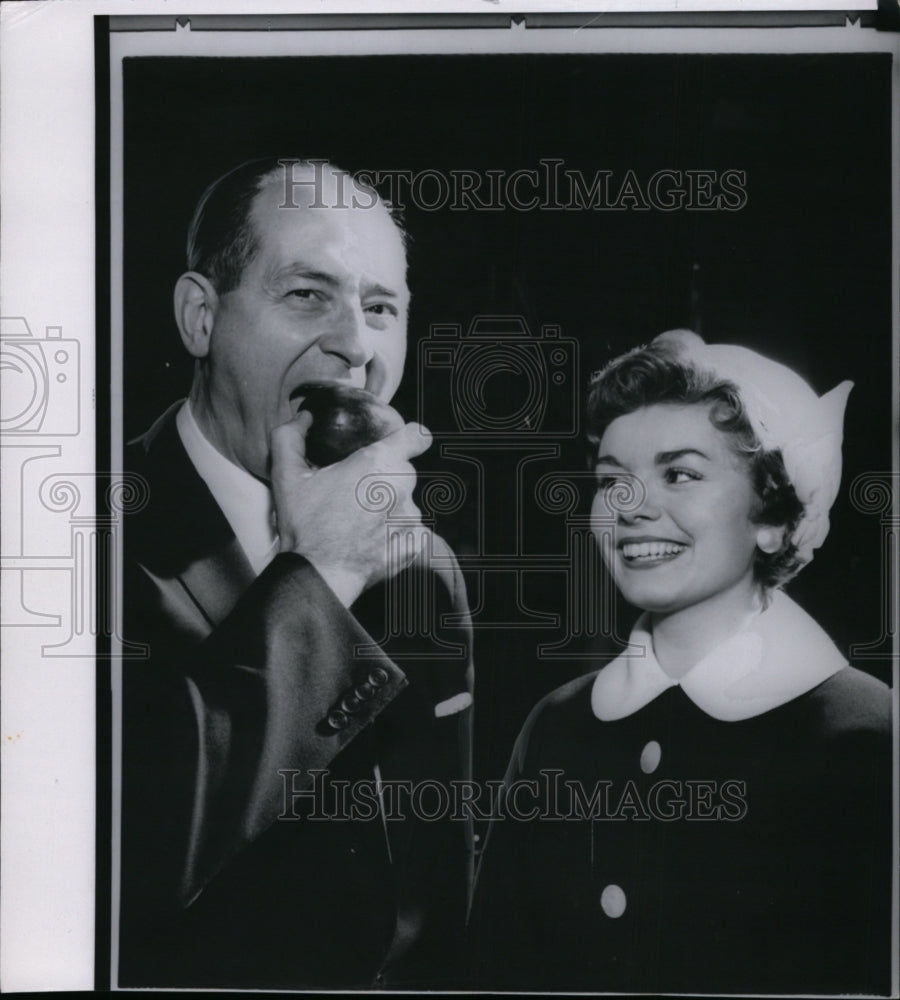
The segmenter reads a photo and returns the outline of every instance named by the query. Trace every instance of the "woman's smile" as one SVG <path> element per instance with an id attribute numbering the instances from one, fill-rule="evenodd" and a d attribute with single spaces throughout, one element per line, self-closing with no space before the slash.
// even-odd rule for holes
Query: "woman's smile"
<path id="1" fill-rule="evenodd" d="M 666 539 L 642 537 L 620 539 L 618 545 L 626 567 L 639 569 L 652 568 L 672 561 L 688 548 L 686 544 Z"/>

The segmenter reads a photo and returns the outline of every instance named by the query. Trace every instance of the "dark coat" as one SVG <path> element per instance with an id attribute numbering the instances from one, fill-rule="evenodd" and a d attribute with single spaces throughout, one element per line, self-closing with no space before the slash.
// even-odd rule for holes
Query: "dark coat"
<path id="1" fill-rule="evenodd" d="M 313 770 L 329 770 L 328 778 L 372 782 L 376 763 L 384 781 L 467 778 L 471 759 L 471 709 L 436 719 L 433 706 L 453 694 L 472 689 L 471 632 L 463 580 L 451 551 L 437 538 L 432 565 L 405 571 L 389 585 L 371 589 L 347 612 L 306 559 L 282 553 L 256 578 L 223 515 L 186 455 L 175 427 L 175 406 L 126 455 L 126 468 L 146 479 L 150 502 L 126 522 L 125 639 L 149 645 L 149 658 L 123 663 L 122 885 L 119 984 L 131 986 L 291 987 L 447 984 L 458 971 L 458 950 L 471 878 L 471 836 L 466 823 L 371 819 L 313 820 L 309 797 L 285 798 L 285 789 L 309 790 Z M 428 606 L 430 619 L 416 632 L 399 636 L 385 630 L 385 613 L 401 593 Z"/>
<path id="2" fill-rule="evenodd" d="M 490 832 L 478 884 L 470 934 L 479 986 L 631 992 L 789 993 L 886 992 L 890 989 L 891 770 L 889 689 L 868 675 L 847 666 L 800 697 L 745 721 L 720 722 L 700 710 L 678 686 L 669 688 L 636 713 L 602 723 L 591 710 L 592 673 L 551 693 L 531 713 L 514 752 L 506 784 L 556 768 L 559 793 L 553 806 L 562 816 L 573 810 L 563 782 L 579 781 L 588 799 L 597 781 L 610 782 L 603 819 L 496 821 Z M 517 804 L 520 815 L 526 813 L 532 797 L 522 793 Z M 653 741 L 661 752 L 644 750 Z"/>

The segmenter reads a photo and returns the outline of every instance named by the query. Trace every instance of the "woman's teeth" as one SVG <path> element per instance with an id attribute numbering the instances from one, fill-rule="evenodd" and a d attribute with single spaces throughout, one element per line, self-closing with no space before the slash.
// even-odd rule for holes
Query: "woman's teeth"
<path id="1" fill-rule="evenodd" d="M 674 557 L 687 547 L 678 543 L 661 541 L 657 542 L 623 543 L 622 550 L 624 558 L 631 561 L 653 560 Z"/>

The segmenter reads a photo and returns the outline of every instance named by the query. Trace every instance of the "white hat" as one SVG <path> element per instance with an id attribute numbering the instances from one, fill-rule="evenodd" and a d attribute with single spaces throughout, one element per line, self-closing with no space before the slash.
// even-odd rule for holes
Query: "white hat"
<path id="1" fill-rule="evenodd" d="M 734 345 L 707 344 L 697 334 L 687 330 L 672 330 L 659 335 L 653 342 L 670 344 L 684 360 L 736 386 L 751 425 L 765 450 L 780 450 L 788 477 L 805 511 L 791 538 L 802 566 L 811 560 L 815 549 L 821 546 L 829 530 L 829 511 L 837 495 L 841 476 L 841 451 L 844 411 L 853 382 L 844 381 L 820 398 L 804 380 L 789 368 L 746 348 Z"/>

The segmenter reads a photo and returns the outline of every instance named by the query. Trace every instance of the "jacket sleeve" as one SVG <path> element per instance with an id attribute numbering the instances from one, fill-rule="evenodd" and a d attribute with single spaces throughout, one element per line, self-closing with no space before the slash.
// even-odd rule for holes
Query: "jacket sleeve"
<path id="1" fill-rule="evenodd" d="M 372 652 L 372 640 L 305 559 L 281 553 L 249 587 L 225 618 L 200 641 L 191 642 L 183 623 L 191 602 L 175 580 L 162 585 L 138 567 L 126 584 L 128 639 L 147 643 L 150 658 L 123 663 L 123 907 L 145 913 L 172 911 L 188 906 L 232 857 L 292 808 L 293 797 L 312 785 L 311 771 L 324 768 L 406 686 L 405 674 L 385 655 Z M 172 602 L 182 604 L 182 615 L 172 614 Z M 362 645 L 369 649 L 364 659 L 355 654 Z"/>

